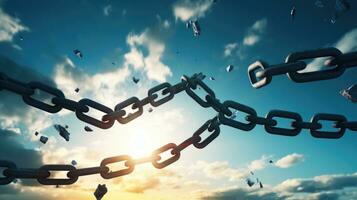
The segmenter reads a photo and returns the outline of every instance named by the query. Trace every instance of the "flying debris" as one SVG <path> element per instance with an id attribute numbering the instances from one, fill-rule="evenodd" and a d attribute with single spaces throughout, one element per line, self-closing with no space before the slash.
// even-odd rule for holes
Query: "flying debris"
<path id="1" fill-rule="evenodd" d="M 136 84 L 140 81 L 140 79 L 135 77 L 132 77 L 133 82 Z"/>
<path id="2" fill-rule="evenodd" d="M 36 131 L 35 134 L 35 136 L 38 136 L 39 132 Z"/>
<path id="3" fill-rule="evenodd" d="M 228 65 L 226 68 L 227 73 L 228 72 L 231 72 L 233 70 L 234 66 L 232 65 Z"/>
<path id="4" fill-rule="evenodd" d="M 76 88 L 75 91 L 77 93 L 81 90 L 78 88 Z"/>
<path id="5" fill-rule="evenodd" d="M 246 180 L 248 186 L 251 187 L 255 184 L 255 182 L 248 178 Z"/>
<path id="6" fill-rule="evenodd" d="M 315 2 L 315 6 L 321 8 L 325 7 L 324 6 L 324 3 L 320 0 L 316 0 Z"/>
<path id="7" fill-rule="evenodd" d="M 186 22 L 186 27 L 188 30 L 191 26 L 192 28 L 192 29 L 194 36 L 199 36 L 201 32 L 201 29 L 199 24 L 197 20 L 188 20 L 190 21 Z"/>
<path id="8" fill-rule="evenodd" d="M 261 188 L 263 188 L 263 186 L 262 182 L 259 182 L 260 189 Z"/>
<path id="9" fill-rule="evenodd" d="M 65 128 L 68 129 L 70 127 L 67 125 L 65 125 Z"/>
<path id="10" fill-rule="evenodd" d="M 63 137 L 66 141 L 70 141 L 69 140 L 70 133 L 66 130 L 66 128 L 58 124 L 55 124 L 54 127 L 59 133 L 61 137 Z"/>
<path id="11" fill-rule="evenodd" d="M 214 81 L 216 79 L 213 77 L 209 77 L 209 80 Z"/>
<path id="12" fill-rule="evenodd" d="M 296 8 L 297 7 L 293 6 L 290 13 L 292 21 L 293 20 L 294 20 L 296 13 Z"/>
<path id="13" fill-rule="evenodd" d="M 191 26 L 191 21 L 187 21 L 189 22 L 186 22 L 186 27 L 188 30 Z"/>
<path id="14" fill-rule="evenodd" d="M 48 138 L 44 136 L 41 136 L 40 138 L 40 142 L 43 142 L 41 143 L 46 144 L 48 140 Z"/>
<path id="15" fill-rule="evenodd" d="M 346 0 L 336 0 L 334 11 L 333 15 L 331 19 L 331 23 L 333 23 L 334 24 L 337 20 L 339 18 L 345 13 L 349 10 L 350 10 L 350 3 Z"/>
<path id="16" fill-rule="evenodd" d="M 23 41 L 24 40 L 23 36 L 21 36 L 19 37 L 20 41 Z"/>
<path id="17" fill-rule="evenodd" d="M 74 160 L 72 160 L 71 163 L 73 166 L 77 165 L 77 162 Z"/>
<path id="18" fill-rule="evenodd" d="M 341 90 L 340 93 L 341 95 L 349 100 L 354 103 L 356 103 L 357 101 L 357 85 L 353 85 L 349 87 L 349 88 Z"/>
<path id="19" fill-rule="evenodd" d="M 84 130 L 88 132 L 92 132 L 93 131 L 89 126 L 85 126 L 84 129 Z"/>
<path id="20" fill-rule="evenodd" d="M 272 164 L 273 162 L 273 160 L 269 160 L 269 163 Z"/>
<path id="21" fill-rule="evenodd" d="M 77 57 L 82 58 L 83 58 L 83 55 L 81 51 L 77 49 L 76 49 L 74 50 L 73 51 L 73 52 Z"/>
<path id="22" fill-rule="evenodd" d="M 253 175 L 254 175 L 254 172 L 250 171 L 250 174 Z"/>
<path id="23" fill-rule="evenodd" d="M 154 110 L 151 108 L 152 107 L 148 108 L 148 112 L 150 113 Z"/>
<path id="24" fill-rule="evenodd" d="M 97 188 L 94 193 L 94 197 L 95 196 L 97 200 L 101 200 L 106 193 L 107 193 L 107 189 L 105 184 L 101 185 L 102 184 L 98 184 Z"/>

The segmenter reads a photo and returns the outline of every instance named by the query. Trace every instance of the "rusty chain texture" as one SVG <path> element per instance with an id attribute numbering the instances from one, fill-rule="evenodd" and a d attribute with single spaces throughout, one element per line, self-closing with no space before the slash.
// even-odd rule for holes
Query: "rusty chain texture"
<path id="1" fill-rule="evenodd" d="M 207 121 L 193 133 L 193 135 L 178 145 L 171 143 L 165 145 L 153 151 L 152 156 L 134 159 L 128 155 L 122 155 L 103 159 L 99 166 L 79 169 L 71 165 L 44 165 L 37 169 L 26 169 L 18 168 L 15 163 L 5 160 L 0 160 L 0 167 L 2 171 L 0 179 L 0 185 L 6 185 L 17 179 L 37 179 L 40 184 L 47 185 L 67 185 L 75 183 L 80 176 L 99 174 L 105 179 L 111 179 L 129 174 L 134 171 L 136 165 L 150 163 L 156 168 L 161 169 L 177 161 L 180 157 L 182 151 L 192 145 L 198 149 L 204 148 L 220 135 L 220 126 L 224 125 L 244 131 L 251 131 L 257 125 L 262 125 L 267 133 L 284 136 L 296 136 L 304 129 L 309 130 L 311 135 L 316 138 L 338 139 L 343 136 L 347 129 L 351 131 L 357 131 L 357 121 L 348 121 L 343 115 L 322 113 L 315 114 L 310 121 L 304 121 L 300 114 L 293 112 L 281 110 L 271 110 L 265 117 L 259 116 L 253 108 L 230 100 L 222 102 L 216 98 L 215 93 L 202 81 L 205 77 L 201 72 L 190 77 L 183 75 L 180 83 L 173 85 L 163 83 L 150 89 L 147 97 L 140 100 L 136 97 L 132 97 L 116 105 L 114 110 L 90 99 L 83 99 L 77 102 L 66 98 L 60 90 L 38 82 L 31 82 L 26 84 L 8 77 L 4 74 L 0 74 L 0 90 L 7 90 L 22 96 L 25 103 L 50 113 L 55 113 L 64 108 L 75 112 L 77 118 L 91 125 L 104 129 L 108 129 L 117 121 L 122 124 L 130 122 L 143 114 L 143 106 L 150 104 L 155 107 L 159 106 L 173 99 L 176 94 L 185 91 L 196 103 L 205 108 L 211 108 L 217 111 L 217 115 Z M 287 73 L 287 68 L 301 70 L 297 65 L 304 66 L 303 62 L 295 60 L 303 58 L 312 58 L 330 55 L 334 52 L 340 52 L 335 49 L 321 49 L 319 54 L 314 51 L 291 54 L 297 64 L 287 64 L 276 70 L 263 69 L 262 75 Z M 356 54 L 339 54 L 335 58 L 330 61 L 330 65 L 338 63 L 339 70 L 356 65 Z M 32 97 L 36 89 L 53 95 L 52 105 L 43 102 Z M 101 119 L 96 119 L 86 114 L 90 108 L 96 109 L 105 113 Z M 51 171 L 67 171 L 67 177 L 61 178 L 51 178 Z M 322 121 L 333 122 L 335 131 L 326 131 L 322 125 Z M 122 163 L 123 168 L 116 171 L 111 171 L 108 165 L 114 163 Z M 278 119 L 286 119 L 292 121 L 288 127 L 279 126 Z M 233 112 L 245 115 L 244 120 L 235 119 L 231 118 Z M 204 98 L 200 97 L 196 91 L 199 86 L 206 94 Z M 167 152 L 172 156 L 163 160 L 162 154 Z M 317 75 L 309 75 L 302 79 L 308 81 Z M 124 108 L 130 108 L 133 112 L 127 114 Z M 206 131 L 208 136 L 201 137 Z M 160 92 L 162 96 L 159 98 Z"/>
<path id="2" fill-rule="evenodd" d="M 248 74 L 251 84 L 255 88 L 259 88 L 263 87 L 267 85 L 272 81 L 272 77 L 277 75 L 286 74 L 291 80 L 295 82 L 300 83 L 324 80 L 337 78 L 343 74 L 347 68 L 357 67 L 357 52 L 352 52 L 343 54 L 341 51 L 336 48 L 325 48 L 321 49 L 300 52 L 296 52 L 292 53 L 286 57 L 285 63 L 274 65 L 270 65 L 263 61 L 257 61 L 248 67 Z M 325 63 L 316 71 L 311 71 L 299 72 L 302 70 L 306 69 L 308 65 L 304 60 L 309 59 L 323 58 L 328 57 Z"/>

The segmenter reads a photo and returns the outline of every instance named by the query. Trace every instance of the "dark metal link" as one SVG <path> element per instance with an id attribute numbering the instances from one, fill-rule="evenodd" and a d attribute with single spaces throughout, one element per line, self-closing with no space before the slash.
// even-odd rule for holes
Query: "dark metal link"
<path id="1" fill-rule="evenodd" d="M 174 98 L 174 92 L 171 87 L 171 84 L 167 83 L 163 83 L 161 84 L 156 86 L 152 88 L 148 91 L 148 97 L 151 99 L 150 103 L 152 106 L 157 107 L 169 101 Z M 167 93 L 168 95 L 159 100 L 155 100 L 157 97 L 157 95 L 155 99 L 153 96 L 155 93 L 164 89 L 166 92 L 165 96 Z M 163 90 L 162 93 L 163 94 L 164 94 Z"/>
<path id="2" fill-rule="evenodd" d="M 232 115 L 232 113 L 228 108 L 228 107 L 221 103 L 220 102 L 218 99 L 209 95 L 208 94 L 205 98 L 206 100 L 210 106 L 211 107 L 219 113 L 223 113 L 224 115 L 228 115 L 228 116 Z"/>
<path id="3" fill-rule="evenodd" d="M 196 148 L 201 149 L 205 147 L 209 144 L 216 138 L 219 136 L 220 132 L 220 128 L 218 125 L 214 127 L 214 130 L 210 131 L 208 129 L 210 125 L 212 122 L 212 120 L 209 120 L 206 122 L 197 130 L 195 132 L 193 135 L 193 137 L 198 137 L 201 139 L 196 142 L 193 143 L 193 144 Z M 208 130 L 208 132 L 212 132 L 207 138 L 202 141 L 200 136 L 204 131 Z"/>
<path id="4" fill-rule="evenodd" d="M 335 68 L 324 70 L 309 72 L 302 72 L 300 73 L 296 71 L 290 72 L 288 73 L 288 77 L 292 80 L 299 83 L 304 82 L 308 82 L 321 80 L 332 79 L 342 75 L 345 70 L 346 69 L 338 65 Z M 326 48 L 324 49 L 320 49 L 308 51 L 292 53 L 286 59 L 286 63 L 290 63 L 305 59 L 317 58 L 330 56 L 334 58 L 339 57 L 342 53 L 338 49 L 334 48 Z"/>
<path id="5" fill-rule="evenodd" d="M 103 120 L 111 120 L 115 119 L 120 123 L 125 124 L 135 119 L 143 114 L 143 107 L 141 104 L 140 100 L 136 97 L 132 97 L 116 105 L 114 110 L 116 111 L 103 116 Z M 129 114 L 125 117 L 124 117 L 126 113 L 123 109 L 129 106 L 132 105 L 131 108 L 134 109 L 134 104 L 136 109 L 138 110 L 133 113 L 127 113 Z"/>
<path id="6" fill-rule="evenodd" d="M 259 78 L 261 78 L 285 74 L 292 71 L 299 71 L 305 68 L 306 66 L 305 62 L 301 61 L 296 61 L 298 62 L 289 63 L 285 63 L 276 65 L 268 66 L 270 67 L 262 71 L 257 72 L 256 76 Z"/>
<path id="7" fill-rule="evenodd" d="M 3 79 L 0 79 L 0 90 L 5 89 L 20 95 L 32 95 L 34 92 L 34 90 L 28 87 L 26 84 L 15 81 L 7 77 L 3 77 Z"/>
<path id="8" fill-rule="evenodd" d="M 291 126 L 295 128 L 308 129 L 312 129 L 316 130 L 317 129 L 321 129 L 322 127 L 323 126 L 319 123 L 307 122 L 303 122 L 293 121 L 292 123 L 291 121 Z"/>
<path id="9" fill-rule="evenodd" d="M 349 53 L 343 54 L 327 61 L 325 64 L 329 66 L 333 66 L 337 65 L 341 66 L 345 68 L 353 67 L 357 66 L 357 52 L 351 52 Z"/>
<path id="10" fill-rule="evenodd" d="M 262 61 L 256 61 L 248 67 L 248 75 L 251 85 L 255 88 L 259 88 L 264 86 L 270 83 L 272 79 L 272 77 L 268 75 L 260 79 L 256 75 L 258 71 L 263 71 L 268 68 L 269 65 L 266 62 Z"/>
<path id="11" fill-rule="evenodd" d="M 88 112 L 89 110 L 90 109 L 86 106 L 82 104 L 75 101 L 69 99 L 63 98 L 54 97 L 52 100 L 53 103 L 62 107 L 63 108 L 73 111 L 75 111 L 77 110 L 81 112 Z"/>
<path id="12" fill-rule="evenodd" d="M 171 150 L 172 157 L 169 158 L 163 161 L 159 162 L 162 159 L 156 160 L 152 160 L 152 164 L 155 168 L 160 169 L 161 169 L 177 161 L 180 157 L 180 152 L 172 152 Z M 177 145 L 173 143 L 169 143 L 161 147 L 153 152 L 152 155 L 153 156 L 155 157 L 162 153 L 171 149 L 173 150 L 174 149 L 178 146 Z"/>
<path id="13" fill-rule="evenodd" d="M 185 91 L 190 97 L 203 107 L 208 107 L 211 105 L 206 101 L 201 99 L 192 89 L 196 89 L 190 85 L 190 87 L 187 87 Z M 199 86 L 209 95 L 213 98 L 215 98 L 215 95 L 213 91 L 203 82 L 199 79 L 198 79 L 195 81 L 197 86 Z"/>
<path id="14" fill-rule="evenodd" d="M 69 185 L 75 183 L 78 179 L 78 177 L 70 177 L 61 179 L 55 178 L 48 178 L 49 176 L 47 177 L 38 177 L 37 179 L 40 184 L 47 185 Z M 70 165 L 44 165 L 38 169 L 42 171 L 48 171 L 46 172 L 53 171 L 66 171 L 70 172 L 76 170 L 76 169 L 74 166 Z"/>
<path id="15" fill-rule="evenodd" d="M 339 126 L 338 131 L 330 132 L 332 131 L 319 131 L 319 129 L 310 129 L 310 132 L 313 137 L 320 138 L 324 138 L 335 139 L 340 138 L 344 135 L 346 128 L 344 127 L 340 127 Z M 312 119 L 311 120 L 312 123 L 319 123 L 319 121 L 323 120 L 327 121 L 331 121 L 337 123 L 342 123 L 347 121 L 345 117 L 341 115 L 331 114 L 324 114 L 320 113 L 315 115 L 314 115 Z"/>
<path id="16" fill-rule="evenodd" d="M 24 179 L 26 178 L 33 179 L 42 178 L 46 178 L 50 176 L 50 172 L 46 171 L 48 170 L 30 169 L 22 169 L 16 168 L 18 169 L 8 169 L 4 170 L 3 174 L 7 177 L 12 177 Z"/>
<path id="17" fill-rule="evenodd" d="M 266 119 L 269 120 L 274 120 L 275 117 L 292 119 L 297 123 L 302 122 L 302 117 L 297 113 L 287 111 L 279 110 L 272 110 L 267 114 Z M 274 134 L 288 136 L 295 136 L 299 134 L 302 129 L 301 127 L 293 127 L 293 129 L 284 128 L 274 127 L 277 125 L 272 126 L 265 124 L 264 126 L 266 131 L 269 133 Z"/>
<path id="18" fill-rule="evenodd" d="M 335 124 L 335 128 L 346 128 L 353 131 L 357 131 L 357 121 L 353 121 L 355 122 L 339 122 Z"/>
<path id="19" fill-rule="evenodd" d="M 15 164 L 15 163 L 9 161 L 1 160 L 0 161 L 0 168 L 7 168 L 4 170 L 9 169 L 17 169 L 16 165 Z M 5 177 L 0 177 L 0 185 L 4 185 L 9 184 L 17 177 L 11 176 L 6 176 L 3 171 L 0 175 L 5 175 Z"/>
<path id="20" fill-rule="evenodd" d="M 86 168 L 78 169 L 71 171 L 67 173 L 67 176 L 71 178 L 74 177 L 85 176 L 90 175 L 103 173 L 107 173 L 109 172 L 109 168 L 107 167 L 92 167 L 90 168 Z"/>
<path id="21" fill-rule="evenodd" d="M 115 120 L 109 119 L 106 121 L 104 121 L 98 120 L 92 117 L 85 114 L 83 114 L 87 112 L 83 112 L 80 110 L 76 110 L 76 114 L 77 118 L 83 121 L 95 126 L 103 129 L 107 129 L 113 126 Z M 101 104 L 89 99 L 83 99 L 78 102 L 79 104 L 83 104 L 84 106 L 88 106 L 96 109 L 103 112 L 108 114 L 113 112 L 113 110 Z"/>
<path id="22" fill-rule="evenodd" d="M 149 156 L 151 157 L 147 157 L 136 159 L 134 159 L 130 161 L 126 161 L 125 164 L 125 166 L 133 165 L 144 164 L 142 163 L 147 163 L 151 162 L 150 163 L 154 160 L 159 160 L 162 158 L 159 156 Z"/>
<path id="23" fill-rule="evenodd" d="M 42 102 L 31 97 L 31 95 L 24 94 L 22 97 L 23 97 L 23 101 L 29 105 L 30 105 L 39 109 L 46 111 L 46 112 L 55 113 L 59 112 L 62 108 L 60 105 L 50 105 L 46 103 Z M 34 89 L 32 90 L 38 89 L 42 91 L 44 91 L 55 96 L 56 97 L 61 98 L 65 98 L 64 95 L 61 90 L 46 85 L 39 82 L 31 82 L 27 84 L 29 88 Z"/>
<path id="24" fill-rule="evenodd" d="M 227 118 L 224 113 L 219 113 L 219 119 L 220 123 L 239 129 L 246 131 L 249 131 L 253 129 L 256 125 L 256 124 L 251 122 L 245 123 L 237 121 L 233 119 Z M 255 110 L 254 109 L 239 103 L 232 101 L 226 101 L 223 103 L 226 107 L 235 109 L 236 110 L 247 114 L 250 116 L 257 117 L 257 114 Z"/>
<path id="25" fill-rule="evenodd" d="M 105 179 L 109 179 L 121 176 L 126 175 L 132 172 L 135 168 L 135 166 L 131 157 L 127 155 L 120 155 L 122 156 L 110 157 L 102 160 L 102 161 L 100 165 L 100 168 L 107 168 L 107 165 L 113 163 L 120 162 L 124 162 L 126 167 L 126 168 L 113 172 L 103 170 L 100 172 L 101 176 Z"/>
<path id="26" fill-rule="evenodd" d="M 254 124 L 258 124 L 266 126 L 275 126 L 277 125 L 277 121 L 272 119 L 265 119 L 267 118 L 251 115 L 249 115 L 245 117 L 246 120 Z"/>
<path id="27" fill-rule="evenodd" d="M 181 152 L 181 151 L 185 149 L 189 146 L 200 141 L 202 139 L 198 136 L 193 136 L 189 138 L 184 141 L 171 151 L 172 154 L 176 154 Z"/>

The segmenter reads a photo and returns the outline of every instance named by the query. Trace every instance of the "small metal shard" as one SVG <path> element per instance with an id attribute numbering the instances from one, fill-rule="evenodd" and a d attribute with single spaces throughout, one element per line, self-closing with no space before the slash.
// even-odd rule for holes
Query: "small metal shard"
<path id="1" fill-rule="evenodd" d="M 89 126 L 85 126 L 84 129 L 84 130 L 88 132 L 92 132 L 93 131 Z"/>
<path id="2" fill-rule="evenodd" d="M 94 197 L 95 196 L 97 200 L 101 200 L 103 197 L 107 192 L 107 188 L 105 184 L 101 185 L 102 184 L 99 184 L 96 189 L 94 193 Z"/>
<path id="3" fill-rule="evenodd" d="M 48 140 L 48 137 L 42 136 L 40 138 L 40 142 L 43 142 L 41 143 L 46 144 Z"/>
<path id="4" fill-rule="evenodd" d="M 76 88 L 75 91 L 77 93 L 81 90 L 78 88 Z"/>
<path id="5" fill-rule="evenodd" d="M 74 160 L 72 160 L 71 163 L 73 166 L 77 165 L 77 162 Z"/>
<path id="6" fill-rule="evenodd" d="M 150 113 L 154 110 L 151 108 L 152 107 L 148 108 L 148 112 Z"/>
<path id="7" fill-rule="evenodd" d="M 357 85 L 353 85 L 349 87 L 349 88 L 341 90 L 340 93 L 341 95 L 350 101 L 354 103 L 356 103 L 357 101 Z"/>
<path id="8" fill-rule="evenodd" d="M 74 49 L 73 52 L 77 57 L 82 58 L 83 58 L 83 55 L 81 51 L 77 49 Z"/>
<path id="9" fill-rule="evenodd" d="M 247 177 L 246 182 L 249 187 L 252 187 L 255 183 L 255 182 L 248 178 Z"/>
<path id="10" fill-rule="evenodd" d="M 133 82 L 136 84 L 140 81 L 140 79 L 135 77 L 132 77 Z"/>
<path id="11" fill-rule="evenodd" d="M 231 72 L 234 68 L 234 66 L 232 65 L 228 65 L 226 68 L 227 73 L 228 72 Z"/>
<path id="12" fill-rule="evenodd" d="M 297 7 L 293 6 L 290 13 L 292 21 L 293 20 L 294 20 L 296 13 L 296 8 Z"/>
<path id="13" fill-rule="evenodd" d="M 58 132 L 62 138 L 63 137 L 66 141 L 69 141 L 70 137 L 69 139 L 70 134 L 66 129 L 66 128 L 58 124 L 55 124 L 54 127 Z"/>

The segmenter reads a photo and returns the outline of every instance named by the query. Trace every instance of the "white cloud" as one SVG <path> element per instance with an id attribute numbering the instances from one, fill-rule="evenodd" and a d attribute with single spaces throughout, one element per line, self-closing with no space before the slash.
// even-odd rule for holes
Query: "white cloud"
<path id="1" fill-rule="evenodd" d="M 262 34 L 265 32 L 267 25 L 267 19 L 264 18 L 257 21 L 249 28 L 248 32 L 244 38 L 243 41 L 243 45 L 248 46 L 252 46 L 256 44 L 260 41 L 261 41 Z"/>
<path id="2" fill-rule="evenodd" d="M 204 17 L 206 12 L 209 11 L 213 4 L 213 0 L 199 0 L 195 1 L 189 0 L 179 0 L 178 2 L 174 4 L 173 9 L 174 15 L 176 19 L 180 19 L 181 21 L 185 21 L 196 18 Z"/>
<path id="3" fill-rule="evenodd" d="M 30 29 L 21 23 L 21 20 L 15 17 L 13 17 L 4 12 L 2 8 L 0 8 L 0 42 L 12 42 L 14 35 L 15 35 L 19 32 L 25 31 L 29 31 Z"/>
<path id="4" fill-rule="evenodd" d="M 292 153 L 294 154 L 290 154 L 282 158 L 277 161 L 276 160 L 275 166 L 279 167 L 280 168 L 288 168 L 304 160 L 304 156 L 302 154 Z"/>
<path id="5" fill-rule="evenodd" d="M 124 55 L 125 59 L 124 66 L 133 66 L 137 70 L 143 70 L 148 78 L 152 80 L 160 82 L 164 82 L 168 76 L 172 76 L 172 73 L 169 67 L 161 61 L 165 48 L 165 44 L 159 40 L 151 33 L 149 29 L 147 29 L 140 34 L 136 34 L 132 33 L 128 35 L 127 39 L 127 43 L 130 47 L 130 52 Z M 145 56 L 140 49 L 141 47 L 148 49 L 148 55 Z"/>
<path id="6" fill-rule="evenodd" d="M 224 51 L 224 57 L 226 57 L 231 56 L 233 52 L 237 49 L 238 45 L 237 43 L 230 43 L 226 45 L 225 44 Z"/>
<path id="7" fill-rule="evenodd" d="M 105 16 L 109 16 L 111 14 L 112 10 L 112 5 L 108 4 L 110 5 L 105 6 L 103 9 L 103 13 Z"/>
<path id="8" fill-rule="evenodd" d="M 357 50 L 357 28 L 355 28 L 348 32 L 339 39 L 333 46 L 339 49 L 341 52 L 346 53 Z M 304 70 L 301 70 L 301 72 L 308 72 L 320 70 L 324 65 L 324 63 L 326 60 L 326 58 L 317 58 L 310 62 Z"/>

